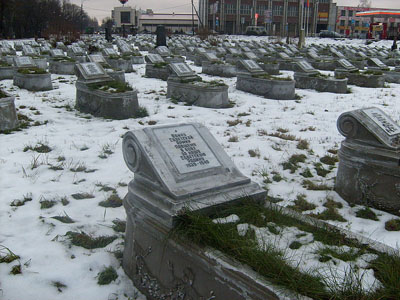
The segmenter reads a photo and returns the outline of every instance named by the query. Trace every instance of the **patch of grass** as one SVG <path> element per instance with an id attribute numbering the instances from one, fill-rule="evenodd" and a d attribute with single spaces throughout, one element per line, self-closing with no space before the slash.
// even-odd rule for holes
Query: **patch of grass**
<path id="1" fill-rule="evenodd" d="M 90 249 L 103 248 L 105 247 L 116 239 L 117 239 L 117 236 L 105 236 L 93 237 L 83 232 L 75 232 L 69 231 L 66 233 L 66 237 L 68 237 L 73 245 L 85 248 L 86 249 Z"/>
<path id="2" fill-rule="evenodd" d="M 119 207 L 123 205 L 122 199 L 117 195 L 119 194 L 114 193 L 110 195 L 107 200 L 99 202 L 99 206 L 106 207 L 110 207 L 114 208 Z"/>
<path id="3" fill-rule="evenodd" d="M 68 197 L 63 196 L 65 197 L 62 197 L 60 201 L 61 201 L 62 205 L 65 206 L 69 204 L 70 203 L 67 198 Z"/>
<path id="4" fill-rule="evenodd" d="M 294 205 L 288 206 L 290 208 L 300 212 L 306 211 L 315 209 L 317 207 L 316 205 L 311 203 L 306 200 L 306 195 L 304 194 L 299 194 L 294 202 Z"/>
<path id="5" fill-rule="evenodd" d="M 126 225 L 126 221 L 118 220 L 120 219 L 116 219 L 112 221 L 114 225 L 113 224 L 112 228 L 114 231 L 124 233 L 125 231 Z"/>
<path id="6" fill-rule="evenodd" d="M 289 134 L 278 132 L 273 133 L 269 133 L 264 130 L 258 130 L 258 135 L 261 136 L 267 136 L 276 137 L 285 140 L 290 141 L 294 141 L 298 140 L 296 136 Z"/>
<path id="7" fill-rule="evenodd" d="M 297 149 L 304 150 L 305 150 L 309 149 L 309 142 L 307 140 L 301 139 L 300 139 L 297 145 Z"/>
<path id="8" fill-rule="evenodd" d="M 98 157 L 102 159 L 106 159 L 107 158 L 114 153 L 114 146 L 108 143 L 107 143 L 102 146 L 102 149 Z"/>
<path id="9" fill-rule="evenodd" d="M 300 163 L 306 162 L 305 161 L 307 157 L 303 154 L 293 154 L 286 162 L 282 163 L 283 169 L 285 170 L 289 169 L 292 174 L 301 166 L 297 165 Z"/>
<path id="10" fill-rule="evenodd" d="M 59 221 L 63 223 L 70 224 L 74 223 L 75 221 L 71 218 L 64 212 L 65 215 L 63 216 L 53 216 L 52 218 Z"/>
<path id="11" fill-rule="evenodd" d="M 330 170 L 326 170 L 321 163 L 320 164 L 319 162 L 314 164 L 315 170 L 319 176 L 324 177 L 332 171 Z"/>
<path id="12" fill-rule="evenodd" d="M 380 254 L 378 258 L 370 263 L 370 267 L 374 270 L 374 276 L 382 283 L 383 287 L 380 293 L 384 297 L 377 297 L 374 299 L 400 299 L 400 258 L 399 254 L 395 255 Z"/>
<path id="13" fill-rule="evenodd" d="M 229 127 L 232 127 L 242 123 L 242 121 L 238 119 L 234 120 L 228 120 L 227 123 Z"/>
<path id="14" fill-rule="evenodd" d="M 91 199 L 96 197 L 92 194 L 88 193 L 75 193 L 70 196 L 76 200 Z"/>
<path id="15" fill-rule="evenodd" d="M 9 205 L 12 206 L 17 207 L 22 206 L 27 202 L 32 201 L 33 197 L 32 199 L 32 195 L 33 194 L 29 193 L 25 195 L 24 195 L 22 200 L 18 199 L 13 200 L 11 204 Z"/>
<path id="16" fill-rule="evenodd" d="M 280 133 L 288 133 L 289 131 L 289 129 L 283 128 L 278 128 L 276 131 Z"/>
<path id="17" fill-rule="evenodd" d="M 67 286 L 61 282 L 59 281 L 53 281 L 52 280 L 51 285 L 57 288 L 58 292 L 62 293 L 61 292 L 64 290 L 61 290 L 67 287 Z"/>
<path id="18" fill-rule="evenodd" d="M 280 174 L 276 172 L 272 177 L 272 180 L 276 182 L 279 182 L 283 180 L 283 178 Z"/>
<path id="19" fill-rule="evenodd" d="M 326 208 L 323 212 L 315 214 L 310 214 L 310 216 L 322 220 L 329 220 L 341 222 L 346 222 L 347 220 L 341 215 L 340 214 L 336 208 L 330 207 L 328 208 Z"/>
<path id="20" fill-rule="evenodd" d="M 375 221 L 379 221 L 379 219 L 375 212 L 373 211 L 368 207 L 364 207 L 356 212 L 356 217 L 361 218 L 373 220 Z"/>
<path id="21" fill-rule="evenodd" d="M 29 68 L 22 68 L 18 69 L 18 73 L 25 74 L 45 74 L 47 73 L 46 70 L 36 67 L 31 67 Z"/>
<path id="22" fill-rule="evenodd" d="M 23 150 L 23 152 L 26 152 L 30 150 L 33 151 L 40 153 L 48 153 L 52 151 L 52 148 L 47 145 L 47 144 L 40 142 L 33 147 L 29 145 L 25 146 Z"/>
<path id="23" fill-rule="evenodd" d="M 54 206 L 57 202 L 58 201 L 52 200 L 48 200 L 43 197 L 41 198 L 43 199 L 39 201 L 40 205 L 40 209 L 48 209 Z"/>
<path id="24" fill-rule="evenodd" d="M 148 120 L 148 125 L 152 126 L 157 124 L 157 121 L 151 120 L 149 122 Z"/>
<path id="25" fill-rule="evenodd" d="M 0 263 L 7 263 L 7 264 L 19 259 L 20 259 L 20 256 L 19 256 L 14 253 L 8 248 L 0 245 Z"/>
<path id="26" fill-rule="evenodd" d="M 228 142 L 238 142 L 239 140 L 237 136 L 231 136 L 228 140 Z"/>
<path id="27" fill-rule="evenodd" d="M 324 164 L 333 166 L 339 161 L 337 157 L 338 156 L 325 155 L 327 156 L 325 156 L 321 158 L 320 157 L 320 161 Z"/>
<path id="28" fill-rule="evenodd" d="M 332 208 L 339 209 L 343 208 L 343 204 L 339 202 L 332 200 L 334 199 L 328 198 L 327 197 L 327 201 L 322 205 L 327 208 Z"/>
<path id="29" fill-rule="evenodd" d="M 313 175 L 310 169 L 308 168 L 307 168 L 302 172 L 301 171 L 300 175 L 306 178 L 312 178 L 313 176 Z"/>
<path id="30" fill-rule="evenodd" d="M 21 266 L 19 263 L 18 265 L 14 265 L 11 270 L 10 273 L 11 275 L 15 275 L 22 274 Z"/>
<path id="31" fill-rule="evenodd" d="M 299 249 L 302 245 L 301 243 L 297 241 L 293 241 L 289 246 L 290 249 L 295 250 Z"/>
<path id="32" fill-rule="evenodd" d="M 351 261 L 356 261 L 361 255 L 365 253 L 365 251 L 355 248 L 351 248 L 347 251 L 341 248 L 324 247 L 320 249 L 319 248 L 317 252 L 315 252 L 321 256 L 319 257 L 332 257 L 346 262 Z"/>
<path id="33" fill-rule="evenodd" d="M 96 187 L 100 187 L 99 191 L 110 192 L 110 191 L 115 192 L 116 192 L 116 189 L 107 185 L 100 183 L 95 184 Z"/>
<path id="34" fill-rule="evenodd" d="M 96 282 L 100 285 L 105 285 L 109 284 L 113 281 L 115 281 L 118 277 L 118 275 L 114 268 L 111 266 L 110 266 L 106 268 L 98 274 L 98 282 Z"/>
<path id="35" fill-rule="evenodd" d="M 134 118 L 143 118 L 149 116 L 148 112 L 146 107 L 142 106 L 139 106 L 135 113 L 134 114 Z"/>
<path id="36" fill-rule="evenodd" d="M 249 114 L 251 113 L 241 112 L 243 113 L 240 113 L 236 116 L 238 117 L 242 117 L 251 115 Z"/>
<path id="37" fill-rule="evenodd" d="M 325 184 L 319 183 L 315 183 L 310 180 L 303 180 L 302 185 L 302 186 L 308 190 L 320 191 L 327 190 L 331 190 L 332 188 Z"/>
<path id="38" fill-rule="evenodd" d="M 400 231 L 400 219 L 392 219 L 386 222 L 385 223 L 385 229 L 388 231 Z"/>
<path id="39" fill-rule="evenodd" d="M 96 83 L 88 84 L 88 88 L 95 90 L 100 90 L 105 92 L 114 93 L 122 93 L 126 92 L 131 91 L 133 90 L 129 83 L 120 81 L 109 81 L 111 82 L 101 83 Z"/>
<path id="40" fill-rule="evenodd" d="M 251 156 L 249 157 L 255 157 L 260 158 L 260 151 L 257 149 L 254 150 L 250 149 L 251 150 L 248 150 L 249 155 Z"/>

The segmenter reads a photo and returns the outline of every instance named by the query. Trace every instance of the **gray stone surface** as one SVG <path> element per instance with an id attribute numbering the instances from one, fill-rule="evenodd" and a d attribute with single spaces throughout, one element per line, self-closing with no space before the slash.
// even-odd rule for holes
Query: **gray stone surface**
<path id="1" fill-rule="evenodd" d="M 45 58 L 34 58 L 33 60 L 35 64 L 38 68 L 40 68 L 44 70 L 47 70 L 48 66 L 47 59 Z"/>
<path id="2" fill-rule="evenodd" d="M 16 128 L 18 124 L 18 120 L 14 101 L 16 97 L 12 96 L 8 96 L 10 97 L 0 98 L 0 131 L 9 130 Z"/>
<path id="3" fill-rule="evenodd" d="M 295 99 L 295 81 L 291 80 L 289 81 L 285 80 L 281 80 L 269 78 L 258 78 L 246 73 L 238 73 L 237 78 L 236 88 L 239 90 L 245 91 L 253 94 L 262 96 L 266 98 L 280 100 L 291 100 Z"/>
<path id="4" fill-rule="evenodd" d="M 385 71 L 383 75 L 385 81 L 391 83 L 395 83 L 400 84 L 400 72 L 398 71 Z"/>
<path id="5" fill-rule="evenodd" d="M 74 75 L 75 73 L 75 62 L 67 61 L 55 61 L 50 59 L 49 64 L 49 72 L 53 74 L 66 75 Z"/>
<path id="6" fill-rule="evenodd" d="M 50 73 L 40 74 L 23 74 L 16 71 L 14 74 L 13 80 L 13 84 L 18 87 L 26 89 L 30 91 L 43 91 L 52 90 L 53 88 L 51 80 L 51 76 Z"/>
<path id="7" fill-rule="evenodd" d="M 15 71 L 15 67 L 11 66 L 0 66 L 0 80 L 7 79 L 13 79 L 13 78 Z"/>
<path id="8" fill-rule="evenodd" d="M 294 72 L 294 79 L 296 83 L 296 88 L 305 89 L 313 89 L 320 92 L 343 93 L 343 94 L 347 93 L 347 82 L 348 82 L 347 78 L 343 79 L 337 79 L 333 77 L 318 77 L 318 75 L 311 75 L 298 72 Z"/>
<path id="9" fill-rule="evenodd" d="M 335 77 L 346 77 L 348 80 L 348 84 L 363 87 L 375 88 L 384 87 L 385 80 L 383 76 L 384 75 L 380 75 L 366 74 L 362 72 L 358 72 L 354 73 L 348 71 L 344 69 L 336 69 L 335 72 Z"/>
<path id="10" fill-rule="evenodd" d="M 160 79 L 166 81 L 170 75 L 170 70 L 167 66 L 163 67 L 156 67 L 152 64 L 148 63 L 147 62 L 145 72 L 145 76 L 149 78 L 153 78 Z"/>
<path id="11" fill-rule="evenodd" d="M 92 90 L 82 81 L 78 80 L 76 83 L 76 107 L 79 111 L 90 114 L 94 116 L 115 119 L 125 119 L 134 117 L 139 107 L 138 102 L 137 91 L 135 90 L 122 93 L 112 93 L 99 90 Z"/>
<path id="12" fill-rule="evenodd" d="M 373 107 L 343 113 L 339 118 L 337 125 L 340 133 L 346 137 L 341 146 L 339 153 L 339 165 L 335 187 L 336 191 L 348 202 L 370 206 L 396 214 L 400 216 L 400 171 L 399 167 L 400 147 L 400 127 L 387 115 L 382 110 Z"/>
<path id="13" fill-rule="evenodd" d="M 237 76 L 237 69 L 235 65 L 228 64 L 222 63 L 215 63 L 207 61 L 203 61 L 202 66 L 202 73 L 215 76 L 226 77 L 228 78 Z"/>
<path id="14" fill-rule="evenodd" d="M 271 75 L 279 75 L 280 73 L 280 64 L 278 63 L 270 63 L 264 62 L 266 63 L 261 63 L 259 64 L 262 69 L 266 72 Z"/>
<path id="15" fill-rule="evenodd" d="M 109 65 L 114 69 L 122 70 L 126 73 L 130 73 L 133 71 L 131 59 L 123 59 L 121 58 L 117 59 L 106 57 L 106 60 Z"/>

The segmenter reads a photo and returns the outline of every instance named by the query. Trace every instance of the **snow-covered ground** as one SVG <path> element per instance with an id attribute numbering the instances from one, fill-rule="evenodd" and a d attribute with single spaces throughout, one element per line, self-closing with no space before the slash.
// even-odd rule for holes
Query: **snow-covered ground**
<path id="1" fill-rule="evenodd" d="M 147 108 L 150 117 L 117 121 L 89 117 L 73 109 L 75 100 L 75 76 L 64 76 L 52 75 L 54 90 L 47 92 L 30 92 L 13 87 L 12 80 L 0 81 L 1 88 L 16 96 L 16 106 L 21 113 L 36 121 L 48 123 L 8 135 L 0 135 L 0 255 L 7 253 L 6 247 L 21 258 L 9 264 L 0 263 L 0 299 L 14 300 L 23 299 L 107 299 L 135 299 L 137 292 L 124 272 L 113 252 L 123 249 L 123 235 L 112 230 L 113 220 L 126 220 L 124 207 L 108 208 L 97 205 L 111 195 L 113 191 L 104 191 L 101 185 L 114 188 L 121 199 L 127 192 L 126 184 L 134 177 L 125 165 L 121 150 L 122 135 L 128 130 L 140 129 L 151 124 L 159 125 L 188 122 L 202 123 L 208 128 L 243 173 L 262 185 L 267 173 L 270 180 L 275 172 L 283 177 L 282 181 L 268 183 L 269 195 L 285 199 L 280 204 L 285 206 L 292 205 L 298 194 L 305 194 L 307 201 L 316 204 L 317 208 L 306 213 L 317 213 L 322 211 L 324 202 L 329 198 L 344 204 L 339 211 L 347 222 L 329 222 L 393 247 L 400 243 L 400 233 L 386 231 L 383 224 L 394 215 L 375 210 L 379 217 L 379 221 L 356 218 L 355 213 L 360 207 L 351 207 L 333 191 L 309 191 L 301 185 L 305 178 L 299 174 L 308 167 L 313 175 L 312 181 L 323 183 L 333 187 L 333 179 L 336 175 L 336 168 L 324 178 L 316 174 L 313 165 L 331 149 L 338 149 L 343 138 L 336 129 L 336 121 L 340 114 L 346 111 L 373 106 L 380 108 L 399 123 L 400 85 L 390 83 L 388 88 L 373 89 L 351 86 L 352 94 L 319 93 L 311 90 L 295 90 L 301 99 L 296 101 L 280 101 L 267 99 L 236 90 L 235 85 L 236 79 L 223 79 L 229 86 L 229 97 L 235 104 L 233 108 L 220 110 L 174 104 L 166 97 L 167 83 L 160 80 L 144 78 L 145 65 L 137 65 L 137 73 L 126 74 L 127 81 L 137 89 L 140 105 Z M 69 231 L 84 232 L 94 237 L 117 235 L 117 239 L 103 248 L 88 250 L 72 245 L 65 235 Z M 297 150 L 297 141 L 289 141 L 259 133 L 274 133 L 279 129 L 286 129 L 287 133 L 310 142 L 309 150 Z M 289 170 L 283 170 L 282 165 L 292 154 L 306 154 L 306 162 L 292 175 Z M 108 285 L 97 285 L 97 274 L 109 266 L 113 266 L 119 275 L 117 280 Z M 366 41 L 356 40 L 335 41 L 327 39 L 309 39 L 307 43 L 361 44 Z M 28 146 L 34 147 L 40 143 L 48 145 L 52 150 L 46 154 L 24 149 Z M 51 217 L 67 215 L 73 219 L 74 223 L 66 224 Z M 89 192 L 94 198 L 76 200 L 70 195 Z M 22 206 L 10 206 L 15 199 L 33 198 Z M 10 275 L 12 267 L 20 263 L 22 267 L 22 274 Z M 56 201 L 54 206 L 41 210 L 41 202 L 46 200 Z M 390 42 L 383 41 L 371 46 L 390 47 Z M 200 74 L 201 69 L 189 62 L 190 66 Z M 204 79 L 221 79 L 201 74 Z M 237 142 L 229 142 L 230 137 L 237 137 Z M 286 75 L 293 76 L 293 72 L 282 72 Z"/>

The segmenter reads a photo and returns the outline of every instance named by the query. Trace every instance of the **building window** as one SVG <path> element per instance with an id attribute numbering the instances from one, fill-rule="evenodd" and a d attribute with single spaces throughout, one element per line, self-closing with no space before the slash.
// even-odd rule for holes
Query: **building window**
<path id="1" fill-rule="evenodd" d="M 298 7 L 296 6 L 288 6 L 288 16 L 291 17 L 297 17 L 298 13 Z"/>
<path id="2" fill-rule="evenodd" d="M 241 15 L 250 15 L 251 13 L 251 5 L 241 5 L 240 7 L 240 11 Z"/>
<path id="3" fill-rule="evenodd" d="M 277 5 L 273 6 L 273 16 L 282 16 L 283 12 L 283 6 L 282 6 Z"/>
<path id="4" fill-rule="evenodd" d="M 230 14 L 235 15 L 236 13 L 236 4 L 226 4 L 226 14 Z"/>
<path id="5" fill-rule="evenodd" d="M 355 21 L 355 25 L 357 28 L 360 24 L 360 21 Z"/>
<path id="6" fill-rule="evenodd" d="M 349 10 L 348 16 L 351 17 L 353 16 L 353 11 L 351 10 Z"/>
<path id="7" fill-rule="evenodd" d="M 342 18 L 344 16 L 346 16 L 346 10 L 341 10 L 341 14 Z"/>
<path id="8" fill-rule="evenodd" d="M 130 21 L 130 16 L 131 16 L 130 12 L 121 12 L 121 24 L 128 24 L 132 23 Z"/>
<path id="9" fill-rule="evenodd" d="M 344 29 L 340 30 L 340 34 L 344 34 L 344 30 L 342 30 Z"/>
<path id="10" fill-rule="evenodd" d="M 345 20 L 340 20 L 340 26 L 345 26 Z"/>
<path id="11" fill-rule="evenodd" d="M 264 15 L 265 10 L 266 10 L 269 8 L 265 5 L 259 5 L 258 7 L 257 5 L 257 11 L 255 11 L 261 15 Z"/>

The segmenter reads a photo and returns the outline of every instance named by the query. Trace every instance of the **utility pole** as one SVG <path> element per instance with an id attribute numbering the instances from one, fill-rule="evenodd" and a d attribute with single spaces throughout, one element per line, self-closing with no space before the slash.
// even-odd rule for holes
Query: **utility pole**
<path id="1" fill-rule="evenodd" d="M 193 9 L 194 7 L 193 0 L 191 0 L 192 15 L 192 35 L 196 34 L 194 32 L 194 15 L 193 12 L 194 14 Z"/>

